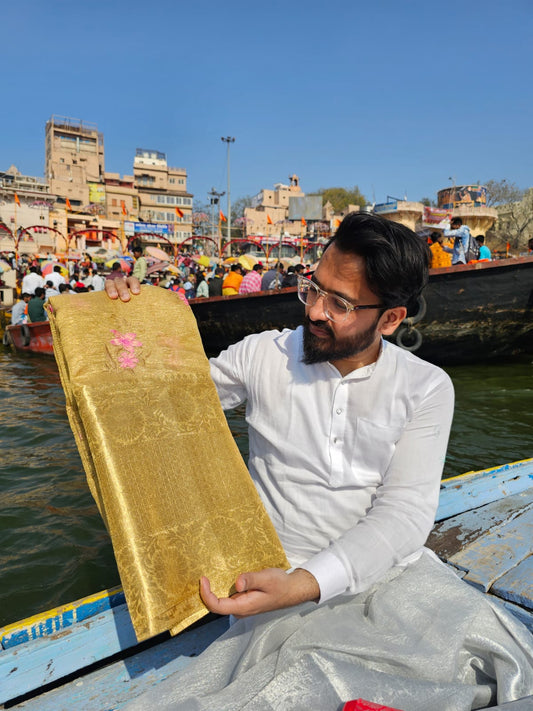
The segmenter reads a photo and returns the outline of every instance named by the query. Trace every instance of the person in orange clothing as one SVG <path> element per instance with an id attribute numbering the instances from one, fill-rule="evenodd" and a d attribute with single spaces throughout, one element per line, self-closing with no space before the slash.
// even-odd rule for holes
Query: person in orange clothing
<path id="1" fill-rule="evenodd" d="M 222 287 L 222 295 L 229 295 L 238 294 L 240 285 L 243 278 L 243 270 L 241 265 L 237 263 L 231 265 L 230 271 L 224 279 Z"/>
<path id="2" fill-rule="evenodd" d="M 431 257 L 431 261 L 430 268 L 451 267 L 451 257 L 453 249 L 444 244 L 444 237 L 442 233 L 438 232 L 433 232 L 431 235 L 432 244 L 430 245 Z"/>

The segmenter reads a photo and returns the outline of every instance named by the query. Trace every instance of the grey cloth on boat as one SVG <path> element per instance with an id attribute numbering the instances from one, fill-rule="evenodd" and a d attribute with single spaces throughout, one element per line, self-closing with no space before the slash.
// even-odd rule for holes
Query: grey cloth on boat
<path id="1" fill-rule="evenodd" d="M 407 711 L 458 711 L 487 708 L 533 694 L 533 635 L 500 605 L 462 581 L 428 551 L 416 562 L 402 570 L 394 569 L 370 590 L 320 605 L 309 603 L 294 608 L 240 620 L 187 667 L 159 684 L 126 706 L 127 711 L 152 709 L 167 710 L 267 711 L 272 709 L 338 711 L 347 700 L 361 698 Z"/>

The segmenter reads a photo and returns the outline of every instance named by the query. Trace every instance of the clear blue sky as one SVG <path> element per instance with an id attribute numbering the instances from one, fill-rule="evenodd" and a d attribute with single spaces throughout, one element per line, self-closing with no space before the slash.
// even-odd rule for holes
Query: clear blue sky
<path id="1" fill-rule="evenodd" d="M 445 1 L 271 0 L 267 2 L 194 0 L 116 0 L 79 2 L 29 0 L 2 4 L 2 109 L 0 113 L 0 171 L 14 164 L 26 175 L 44 175 L 44 125 L 52 113 L 93 122 L 104 135 L 106 170 L 130 175 L 137 146 L 166 152 L 169 165 L 187 168 L 189 189 L 202 202 L 211 188 L 226 190 L 226 147 L 220 136 L 235 136 L 231 149 L 231 200 L 269 188 L 296 172 L 305 193 L 324 187 L 357 185 L 369 201 L 384 202 L 388 195 L 416 200 L 451 185 L 450 176 L 458 184 L 505 178 L 523 188 L 531 186 L 533 136 L 531 39 L 533 35 L 533 5 L 530 0 L 467 2 Z"/>

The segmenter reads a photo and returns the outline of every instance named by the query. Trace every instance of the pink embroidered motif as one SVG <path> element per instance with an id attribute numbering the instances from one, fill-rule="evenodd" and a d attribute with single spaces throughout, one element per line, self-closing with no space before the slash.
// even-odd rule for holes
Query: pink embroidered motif
<path id="1" fill-rule="evenodd" d="M 122 368 L 134 369 L 139 362 L 134 349 L 142 347 L 142 342 L 138 340 L 135 333 L 130 333 L 122 334 L 115 329 L 111 329 L 111 333 L 115 336 L 111 340 L 111 344 L 120 347 L 124 350 L 119 353 L 117 360 Z"/>

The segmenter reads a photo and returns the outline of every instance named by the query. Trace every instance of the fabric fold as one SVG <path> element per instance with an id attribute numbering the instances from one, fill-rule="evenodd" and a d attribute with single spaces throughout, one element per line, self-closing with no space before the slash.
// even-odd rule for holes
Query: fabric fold
<path id="1" fill-rule="evenodd" d="M 48 308 L 56 358 L 66 398 L 67 411 L 91 491 L 109 532 L 135 632 L 139 641 L 169 629 L 175 634 L 208 613 L 199 595 L 199 577 L 207 574 L 217 597 L 229 596 L 238 573 L 270 567 L 289 567 L 279 539 L 256 491 L 230 431 L 209 372 L 209 367 L 191 308 L 174 295 L 158 287 L 143 286 L 140 294 L 126 303 L 108 298 L 104 291 L 52 297 Z"/>

